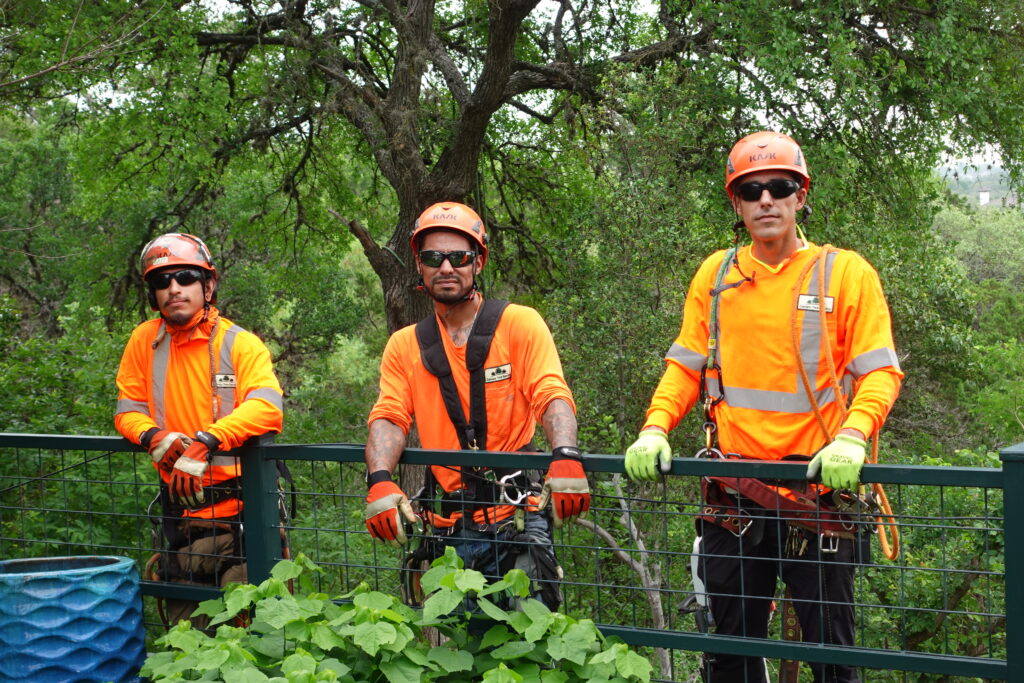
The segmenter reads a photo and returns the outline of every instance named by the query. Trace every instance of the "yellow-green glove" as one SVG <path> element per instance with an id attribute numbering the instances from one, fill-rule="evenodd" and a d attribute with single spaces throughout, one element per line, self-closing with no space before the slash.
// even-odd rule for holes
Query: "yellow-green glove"
<path id="1" fill-rule="evenodd" d="M 818 452 L 808 465 L 806 476 L 808 480 L 813 480 L 820 471 L 822 483 L 833 489 L 852 489 L 858 484 L 860 473 L 866 457 L 866 441 L 850 435 L 839 434 L 833 441 Z"/>
<path id="2" fill-rule="evenodd" d="M 630 479 L 637 480 L 653 480 L 657 478 L 659 468 L 662 473 L 668 473 L 671 468 L 672 453 L 666 434 L 658 430 L 651 429 L 642 431 L 637 439 L 627 450 L 625 456 L 625 470 Z"/>

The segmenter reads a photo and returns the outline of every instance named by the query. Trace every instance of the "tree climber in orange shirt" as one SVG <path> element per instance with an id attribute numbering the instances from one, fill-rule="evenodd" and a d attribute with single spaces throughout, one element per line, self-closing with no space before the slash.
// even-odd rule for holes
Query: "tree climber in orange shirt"
<path id="1" fill-rule="evenodd" d="M 550 331 L 535 309 L 501 301 L 483 300 L 475 282 L 487 258 L 487 235 L 482 219 L 469 207 L 455 202 L 441 202 L 420 214 L 410 240 L 424 289 L 434 301 L 434 313 L 416 325 L 398 330 L 389 340 L 382 358 L 379 398 L 370 413 L 366 458 L 369 488 L 365 518 L 372 537 L 397 546 L 408 542 L 404 524 L 416 519 L 408 497 L 390 478 L 406 445 L 408 431 L 415 419 L 422 446 L 427 449 L 538 452 L 533 440 L 538 420 L 542 424 L 553 455 L 545 482 L 532 481 L 529 472 L 502 468 L 430 466 L 422 512 L 442 545 L 453 545 L 467 567 L 500 578 L 509 568 L 522 568 L 533 581 L 534 593 L 554 610 L 561 600 L 557 582 L 559 572 L 553 552 L 546 502 L 550 499 L 556 528 L 588 511 L 591 498 L 578 447 L 575 408 Z"/>
<path id="2" fill-rule="evenodd" d="M 707 587 L 716 633 L 765 638 L 771 601 L 779 576 L 790 589 L 805 641 L 829 644 L 854 645 L 853 577 L 861 533 L 833 506 L 833 492 L 857 488 L 868 437 L 876 433 L 896 399 L 902 376 L 893 345 L 889 310 L 876 271 L 856 252 L 816 246 L 805 239 L 797 224 L 797 213 L 805 208 L 810 178 L 800 146 L 786 135 L 765 130 L 745 137 L 735 144 L 727 160 L 726 190 L 739 220 L 734 228 L 747 227 L 752 245 L 717 252 L 703 262 L 688 290 L 680 333 L 666 356 L 666 371 L 653 397 L 639 439 L 626 451 L 625 468 L 631 479 L 650 480 L 669 470 L 672 454 L 666 434 L 700 401 L 707 421 L 707 455 L 775 460 L 808 459 L 807 480 L 820 476 L 824 485 L 796 481 L 774 486 L 755 479 L 704 478 L 704 507 L 698 525 L 701 535 L 700 575 Z M 716 654 L 707 661 L 711 681 L 763 681 L 766 671 L 761 658 Z M 854 667 L 813 664 L 815 681 L 858 681 Z"/>
<path id="3" fill-rule="evenodd" d="M 135 328 L 125 348 L 117 376 L 118 398 L 114 425 L 123 437 L 148 449 L 161 479 L 161 531 L 170 552 L 162 554 L 161 578 L 176 582 L 216 586 L 246 582 L 246 569 L 240 531 L 242 502 L 239 498 L 241 466 L 237 457 L 224 453 L 259 435 L 281 432 L 283 420 L 282 391 L 274 372 L 269 351 L 259 338 L 220 315 L 216 307 L 218 276 L 210 251 L 198 237 L 182 233 L 169 233 L 152 240 L 141 252 L 141 270 L 151 307 L 161 314 Z M 168 623 L 189 618 L 197 602 L 168 599 Z M 209 618 L 197 617 L 192 624 L 203 628 Z"/>

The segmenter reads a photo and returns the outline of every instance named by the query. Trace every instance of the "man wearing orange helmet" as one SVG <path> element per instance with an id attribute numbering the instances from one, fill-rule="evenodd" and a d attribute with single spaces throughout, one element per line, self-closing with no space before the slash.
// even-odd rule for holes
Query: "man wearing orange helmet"
<path id="1" fill-rule="evenodd" d="M 482 220 L 470 207 L 454 202 L 441 202 L 426 209 L 418 218 L 410 240 L 423 288 L 434 301 L 434 312 L 420 323 L 398 330 L 389 340 L 382 358 L 379 398 L 370 413 L 366 458 L 369 488 L 365 522 L 372 538 L 398 546 L 408 541 L 404 525 L 416 519 L 408 497 L 391 479 L 414 419 L 423 448 L 443 450 L 536 451 L 533 440 L 538 419 L 554 452 L 544 484 L 532 481 L 526 472 L 500 468 L 431 466 L 428 472 L 423 514 L 443 544 L 453 545 L 467 566 L 495 577 L 514 567 L 523 568 L 534 581 L 535 592 L 553 609 L 560 601 L 546 503 L 550 498 L 555 527 L 572 520 L 589 510 L 590 495 L 577 444 L 575 408 L 550 331 L 534 308 L 482 299 L 475 280 L 487 261 L 487 234 Z M 435 486 L 441 489 L 440 501 L 435 501 Z"/>
<path id="2" fill-rule="evenodd" d="M 773 460 L 808 459 L 807 480 L 821 478 L 822 484 L 794 481 L 766 483 L 755 479 L 708 477 L 703 480 L 704 506 L 698 524 L 701 535 L 699 573 L 706 586 L 716 633 L 766 638 L 770 605 L 780 576 L 790 590 L 805 641 L 826 644 L 854 645 L 853 573 L 856 562 L 863 559 L 863 533 L 833 505 L 835 498 L 852 500 L 865 458 L 866 440 L 880 428 L 897 396 L 902 376 L 892 341 L 890 315 L 876 271 L 858 253 L 810 244 L 797 226 L 797 214 L 805 208 L 811 178 L 800 146 L 786 135 L 766 130 L 740 139 L 728 156 L 725 187 L 740 226 L 747 228 L 752 244 L 715 253 L 703 262 L 690 285 L 683 312 L 681 331 L 666 355 L 666 371 L 653 397 L 639 439 L 626 451 L 625 468 L 631 479 L 650 480 L 670 470 L 672 454 L 667 435 L 691 407 L 700 402 L 705 412 L 706 445 L 700 456 Z M 765 663 L 757 658 L 716 654 L 706 661 L 711 681 L 765 681 Z M 854 667 L 812 664 L 815 681 L 858 681 Z"/>
<path id="3" fill-rule="evenodd" d="M 283 413 L 282 391 L 273 370 L 268 349 L 256 336 L 221 316 L 216 306 L 218 275 L 208 247 L 197 237 L 183 233 L 167 233 L 146 244 L 141 255 L 141 269 L 151 307 L 161 315 L 136 327 L 125 347 L 117 377 L 118 397 L 114 426 L 127 439 L 146 448 L 161 479 L 162 532 L 169 551 L 160 563 L 163 580 L 218 586 L 247 580 L 240 535 L 239 458 L 224 453 L 261 434 L 281 432 Z M 168 621 L 172 624 L 191 615 L 196 602 L 170 600 Z"/>

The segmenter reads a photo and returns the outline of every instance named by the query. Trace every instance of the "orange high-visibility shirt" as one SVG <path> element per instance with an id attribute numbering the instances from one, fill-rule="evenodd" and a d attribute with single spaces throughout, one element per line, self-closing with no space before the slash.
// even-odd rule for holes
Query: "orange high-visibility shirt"
<path id="1" fill-rule="evenodd" d="M 269 351 L 259 338 L 219 315 L 216 308 L 211 308 L 209 318 L 192 330 L 175 330 L 166 326 L 161 318 L 149 320 L 135 328 L 124 350 L 117 377 L 119 392 L 114 426 L 126 439 L 138 444 L 143 433 L 153 427 L 180 432 L 192 437 L 199 430 L 207 431 L 222 441 L 222 451 L 237 448 L 250 437 L 281 430 L 283 422 L 282 390 L 273 370 Z M 214 484 L 240 475 L 237 457 L 213 455 L 210 472 Z M 230 512 L 220 505 L 215 516 L 229 516 Z M 219 316 L 213 343 L 209 337 Z M 198 511 L 190 511 L 191 516 L 210 516 Z M 161 472 L 164 481 L 169 482 L 170 474 Z"/>
<path id="2" fill-rule="evenodd" d="M 739 268 L 754 279 L 721 292 L 718 344 L 725 398 L 713 411 L 721 451 L 754 458 L 779 459 L 790 454 L 812 455 L 829 441 L 818 425 L 799 375 L 791 339 L 794 287 L 800 287 L 796 319 L 801 354 L 817 400 L 831 434 L 850 426 L 868 435 L 882 425 L 897 396 L 902 377 L 894 347 L 889 310 L 876 271 L 856 252 L 840 250 L 828 256 L 826 275 L 826 318 L 831 356 L 846 396 L 855 381 L 857 388 L 845 419 L 840 425 L 840 406 L 833 393 L 823 349 L 817 298 L 817 266 L 798 284 L 797 279 L 807 263 L 817 256 L 821 248 L 810 243 L 774 269 L 754 259 L 749 245 L 738 252 Z M 646 424 L 670 431 L 697 401 L 701 369 L 707 362 L 712 288 L 725 250 L 706 258 L 693 279 L 685 301 L 681 331 L 666 357 L 666 370 L 648 409 Z M 718 374 L 708 372 L 712 396 L 720 395 Z M 732 265 L 723 284 L 738 283 L 742 278 Z"/>
<path id="3" fill-rule="evenodd" d="M 514 451 L 528 444 L 533 438 L 537 424 L 553 399 L 563 399 L 575 410 L 572 394 L 565 381 L 559 357 L 550 331 L 541 316 L 532 308 L 510 303 L 503 313 L 495 332 L 484 367 L 489 376 L 485 386 L 487 419 L 486 449 L 490 451 Z M 382 358 L 379 396 L 368 417 L 368 424 L 378 419 L 387 419 L 407 433 L 415 419 L 422 446 L 429 449 L 457 450 L 461 448 L 456 431 L 448 416 L 437 379 L 423 366 L 413 324 L 395 332 L 388 341 Z M 469 372 L 466 367 L 465 346 L 456 347 L 439 318 L 440 334 L 465 415 L 469 416 Z M 446 492 L 455 490 L 461 486 L 458 469 L 433 466 L 434 476 Z"/>

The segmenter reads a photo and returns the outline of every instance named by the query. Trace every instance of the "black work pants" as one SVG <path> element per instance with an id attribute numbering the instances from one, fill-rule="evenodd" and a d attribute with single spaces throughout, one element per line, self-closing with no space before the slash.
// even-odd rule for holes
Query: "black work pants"
<path id="1" fill-rule="evenodd" d="M 798 549 L 807 540 L 800 556 L 786 556 L 788 525 L 777 518 L 763 517 L 756 524 L 763 524 L 763 533 L 749 533 L 739 536 L 712 523 L 704 523 L 698 571 L 708 593 L 716 634 L 766 638 L 771 607 L 778 578 L 789 588 L 805 643 L 854 645 L 853 581 L 855 560 L 855 542 L 847 539 L 826 539 L 819 545 L 819 536 L 809 533 L 795 543 Z M 767 680 L 763 658 L 713 654 L 707 660 L 712 683 L 759 683 Z M 854 683 L 860 680 L 854 667 L 815 663 L 810 665 L 816 682 Z M 837 540 L 834 553 L 831 543 Z"/>

